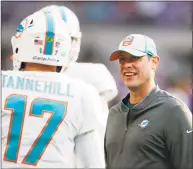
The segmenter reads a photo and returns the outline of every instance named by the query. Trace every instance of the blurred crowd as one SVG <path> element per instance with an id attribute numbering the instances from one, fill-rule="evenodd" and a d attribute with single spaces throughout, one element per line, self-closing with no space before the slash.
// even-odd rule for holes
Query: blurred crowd
<path id="1" fill-rule="evenodd" d="M 192 47 L 192 42 L 191 33 L 189 29 L 191 25 L 191 12 L 192 2 L 142 2 L 138 1 L 132 2 L 123 2 L 119 1 L 109 2 L 76 2 L 70 1 L 72 2 L 53 2 L 57 5 L 65 5 L 75 12 L 79 19 L 81 28 L 83 35 L 81 47 L 81 51 L 79 61 L 84 62 L 93 62 L 104 63 L 109 68 L 117 83 L 119 90 L 119 95 L 110 104 L 110 106 L 125 96 L 128 91 L 121 82 L 116 63 L 109 63 L 108 58 L 110 54 L 117 48 L 120 41 L 123 37 L 131 33 L 135 33 L 146 34 L 155 40 L 158 48 L 158 52 L 161 56 L 161 64 L 157 74 L 157 81 L 160 87 L 168 91 L 172 94 L 186 103 L 192 109 L 192 68 L 191 68 L 192 52 L 189 47 Z M 12 54 L 10 39 L 15 33 L 17 26 L 22 20 L 24 17 L 45 6 L 53 4 L 52 2 L 24 2 L 4 1 L 2 4 L 1 24 L 2 22 L 2 53 L 1 57 L 2 69 L 12 69 L 12 64 L 8 57 Z"/>
<path id="2" fill-rule="evenodd" d="M 54 4 L 65 5 L 71 9 L 76 12 L 82 24 L 88 24 L 92 23 L 101 24 L 135 24 L 133 23 L 142 24 L 155 24 L 163 26 L 165 25 L 169 25 L 173 26 L 185 24 L 188 25 L 191 21 L 190 10 L 191 12 L 191 2 L 148 2 L 138 1 L 130 2 L 124 1 L 102 2 L 98 1 L 94 2 L 76 2 L 70 1 L 72 2 L 54 2 Z M 17 18 L 23 18 L 22 14 L 27 13 L 32 13 L 37 9 L 52 3 L 53 2 L 32 2 L 3 2 L 2 15 L 2 21 L 5 22 L 13 21 Z M 13 19 L 10 9 L 15 15 Z"/>

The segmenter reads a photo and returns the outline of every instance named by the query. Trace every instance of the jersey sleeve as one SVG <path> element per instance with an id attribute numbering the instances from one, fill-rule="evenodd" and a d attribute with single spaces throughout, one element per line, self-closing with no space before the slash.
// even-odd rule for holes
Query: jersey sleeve
<path id="1" fill-rule="evenodd" d="M 81 163 L 81 168 L 105 168 L 105 162 L 104 158 L 103 145 L 101 145 L 100 138 L 100 137 L 96 130 L 95 130 L 79 136 L 75 138 L 75 153 L 77 158 L 80 159 Z"/>
<path id="2" fill-rule="evenodd" d="M 84 94 L 82 102 L 83 112 L 83 118 L 81 127 L 78 134 L 75 138 L 75 151 L 76 155 L 81 161 L 82 165 L 86 168 L 104 168 L 104 163 L 105 165 L 104 159 L 103 146 L 101 143 L 100 139 L 101 139 L 99 134 L 98 131 L 99 120 L 97 114 L 102 112 L 102 108 L 101 103 L 99 95 L 94 87 L 90 85 L 88 85 L 85 92 L 84 90 L 83 92 Z"/>
<path id="3" fill-rule="evenodd" d="M 107 102 L 113 99 L 118 93 L 118 92 L 115 80 L 114 79 L 110 72 L 104 64 L 94 63 L 74 63 L 68 68 L 66 73 L 71 77 L 81 79 L 87 83 L 92 85 L 96 88 L 98 92 Z"/>
<path id="4" fill-rule="evenodd" d="M 80 129 L 78 133 L 78 135 L 80 135 L 93 130 L 97 129 L 97 127 L 99 124 L 99 118 L 98 114 L 101 114 L 102 110 L 102 105 L 99 94 L 97 92 L 95 88 L 91 85 L 87 85 L 87 86 L 83 92 L 82 103 L 82 123 Z"/>
<path id="5" fill-rule="evenodd" d="M 111 100 L 118 94 L 118 92 L 117 88 L 116 83 L 113 76 L 112 75 L 105 65 L 101 64 L 94 64 L 93 69 L 93 73 L 92 73 L 95 78 L 93 78 L 93 83 L 94 87 L 95 85 L 101 97 L 103 97 L 105 101 L 109 102 Z"/>
<path id="6" fill-rule="evenodd" d="M 172 110 L 172 118 L 169 119 L 165 131 L 166 129 L 166 142 L 169 152 L 171 161 L 174 169 L 182 169 L 187 168 L 185 169 L 190 169 L 193 167 L 192 163 L 193 151 L 192 140 L 193 136 L 192 127 L 192 114 L 185 104 L 181 106 L 177 106 L 174 110 Z M 171 112 L 167 112 L 170 113 L 171 113 Z"/>

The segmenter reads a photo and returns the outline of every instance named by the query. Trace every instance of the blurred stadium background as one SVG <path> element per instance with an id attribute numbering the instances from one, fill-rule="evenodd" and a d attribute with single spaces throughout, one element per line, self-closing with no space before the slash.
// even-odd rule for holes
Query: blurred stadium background
<path id="1" fill-rule="evenodd" d="M 87 62 L 102 63 L 106 65 L 114 77 L 116 81 L 119 91 L 119 95 L 111 102 L 109 106 L 113 105 L 126 95 L 128 91 L 124 86 L 119 76 L 117 63 L 113 63 L 108 60 L 111 53 L 118 48 L 118 46 L 123 37 L 132 33 L 138 33 L 147 35 L 154 39 L 156 43 L 159 55 L 161 59 L 161 63 L 158 70 L 156 79 L 159 86 L 175 95 L 182 100 L 192 109 L 192 69 L 191 65 L 192 55 L 192 40 L 191 23 L 192 17 L 191 12 L 192 2 L 120 2 L 67 2 L 13 2 L 3 1 L 1 9 L 1 21 L 2 25 L 1 44 L 1 66 L 2 70 L 12 69 L 12 63 L 9 58 L 12 53 L 10 38 L 15 34 L 17 26 L 21 22 L 23 18 L 29 15 L 45 6 L 53 4 L 58 5 L 63 5 L 68 7 L 75 12 L 79 19 L 81 30 L 83 34 L 80 56 L 78 61 Z"/>

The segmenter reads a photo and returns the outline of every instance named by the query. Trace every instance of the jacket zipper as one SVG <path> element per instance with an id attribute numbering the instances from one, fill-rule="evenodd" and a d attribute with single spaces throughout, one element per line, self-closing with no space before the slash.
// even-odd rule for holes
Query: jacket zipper
<path id="1" fill-rule="evenodd" d="M 125 141 L 125 136 L 127 132 L 128 128 L 128 118 L 130 111 L 130 109 L 125 115 L 125 128 L 123 137 L 122 141 L 121 150 L 121 154 L 123 151 L 123 149 Z"/>

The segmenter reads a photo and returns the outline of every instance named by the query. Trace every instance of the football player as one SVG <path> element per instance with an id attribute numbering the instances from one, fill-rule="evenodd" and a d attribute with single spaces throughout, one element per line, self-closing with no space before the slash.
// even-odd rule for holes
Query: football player
<path id="1" fill-rule="evenodd" d="M 68 75 L 73 78 L 82 80 L 87 83 L 93 85 L 96 89 L 97 90 L 101 100 L 102 106 L 102 110 L 104 111 L 99 112 L 98 111 L 96 115 L 98 122 L 99 120 L 98 131 L 99 133 L 101 138 L 100 140 L 103 146 L 104 142 L 104 138 L 107 120 L 109 110 L 108 107 L 108 102 L 115 98 L 118 92 L 116 85 L 116 83 L 113 77 L 107 68 L 104 64 L 94 63 L 88 63 L 74 62 L 74 60 L 76 61 L 78 57 L 80 50 L 81 40 L 82 34 L 80 31 L 80 26 L 78 18 L 74 12 L 68 8 L 64 6 L 61 6 L 51 5 L 46 7 L 45 7 L 41 10 L 47 10 L 61 17 L 61 18 L 67 25 L 70 36 L 72 40 L 73 51 L 71 54 L 72 58 L 71 56 L 72 61 L 70 65 L 67 70 L 64 71 L 64 74 Z M 102 145 L 101 149 L 103 150 L 104 148 Z"/>
<path id="2" fill-rule="evenodd" d="M 49 168 L 72 168 L 76 166 L 74 159 L 75 154 L 80 158 L 81 162 L 85 168 L 104 168 L 103 152 L 100 148 L 99 136 L 97 134 L 97 130 L 98 122 L 95 117 L 97 113 L 102 111 L 100 98 L 95 88 L 91 85 L 87 84 L 80 80 L 71 78 L 63 73 L 68 66 L 77 60 L 78 56 L 74 57 L 73 53 L 75 53 L 73 45 L 73 40 L 69 34 L 68 27 L 66 23 L 59 17 L 48 10 L 44 9 L 33 14 L 24 19 L 18 27 L 16 35 L 12 37 L 13 59 L 13 63 L 14 71 L 2 71 L 2 109 L 1 113 L 2 119 L 2 168 L 21 168 L 26 167 Z"/>

